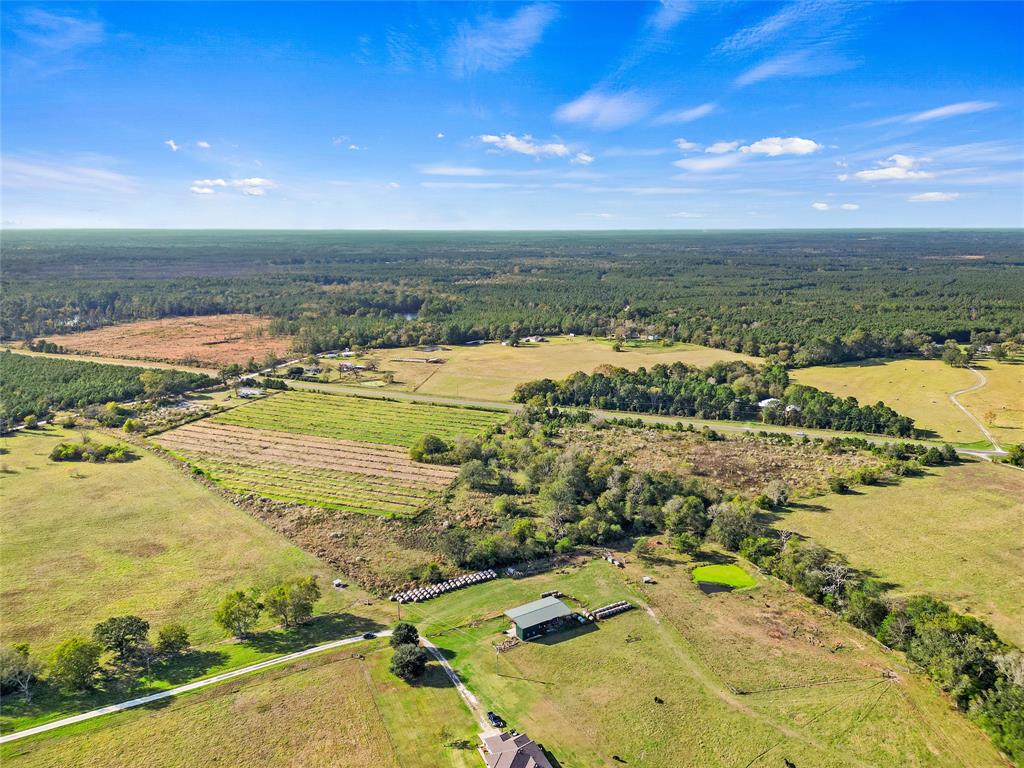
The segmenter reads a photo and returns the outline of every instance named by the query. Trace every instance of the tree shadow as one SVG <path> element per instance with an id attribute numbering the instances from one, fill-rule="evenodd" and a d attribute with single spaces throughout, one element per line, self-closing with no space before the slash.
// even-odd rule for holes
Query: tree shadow
<path id="1" fill-rule="evenodd" d="M 286 629 L 275 629 L 249 635 L 242 639 L 242 644 L 264 653 L 282 654 L 296 651 L 356 634 L 380 631 L 386 627 L 373 619 L 343 613 L 320 615 L 300 625 Z"/>
<path id="2" fill-rule="evenodd" d="M 706 551 L 702 550 L 694 556 L 694 564 L 699 566 L 704 564 L 723 565 L 734 564 L 737 558 L 724 552 L 712 551 Z"/>
<path id="3" fill-rule="evenodd" d="M 224 664 L 228 661 L 228 654 L 222 651 L 192 649 L 187 652 L 176 657 L 168 659 L 153 666 L 151 677 L 163 680 L 176 685 L 185 683 L 207 674 L 211 669 Z"/>
<path id="4" fill-rule="evenodd" d="M 435 661 L 427 664 L 424 673 L 419 677 L 408 682 L 410 686 L 416 688 L 435 688 L 439 689 L 450 688 L 454 688 L 454 685 L 441 665 Z"/>

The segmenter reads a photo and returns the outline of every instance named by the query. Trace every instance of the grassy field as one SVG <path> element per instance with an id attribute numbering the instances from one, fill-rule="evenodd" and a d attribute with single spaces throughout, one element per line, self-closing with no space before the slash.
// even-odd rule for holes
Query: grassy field
<path id="1" fill-rule="evenodd" d="M 695 583 L 705 583 L 718 584 L 738 589 L 743 589 L 755 586 L 756 580 L 742 568 L 733 563 L 726 564 L 713 564 L 696 567 L 692 573 Z"/>
<path id="2" fill-rule="evenodd" d="M 318 561 L 156 457 L 136 448 L 139 459 L 125 464 L 83 464 L 50 462 L 48 455 L 55 443 L 80 439 L 76 431 L 45 429 L 2 439 L 0 461 L 0 526 L 5 546 L 0 571 L 4 642 L 28 642 L 39 652 L 48 652 L 59 640 L 73 634 L 87 634 L 95 623 L 114 614 L 137 613 L 157 625 L 173 621 L 184 623 L 198 645 L 221 639 L 224 633 L 211 620 L 216 604 L 228 590 L 266 584 L 278 577 L 317 573 L 325 586 L 334 575 Z M 353 597 L 326 589 L 322 610 L 342 609 Z"/>
<path id="3" fill-rule="evenodd" d="M 785 758 L 800 766 L 994 766 L 1002 764 L 984 735 L 941 700 L 925 681 L 909 674 L 897 657 L 772 579 L 762 579 L 753 590 L 704 596 L 693 582 L 688 563 L 669 555 L 642 569 L 630 563 L 623 572 L 602 561 L 518 581 L 504 579 L 404 608 L 449 656 L 452 664 L 482 702 L 543 745 L 563 766 L 781 766 Z M 496 657 L 493 648 L 509 624 L 500 614 L 551 589 L 563 590 L 567 603 L 593 608 L 617 599 L 631 599 L 641 607 L 593 626 L 578 628 L 516 647 Z M 641 587 L 640 575 L 651 574 L 658 583 Z M 882 676 L 890 668 L 898 671 L 895 679 Z"/>
<path id="4" fill-rule="evenodd" d="M 507 419 L 507 413 L 337 395 L 326 395 L 304 392 L 285 392 L 213 417 L 213 422 L 356 441 L 408 447 L 424 433 L 432 433 L 449 440 L 459 435 L 471 435 Z"/>
<path id="5" fill-rule="evenodd" d="M 872 404 L 880 400 L 901 413 L 914 418 L 919 428 L 934 431 L 940 438 L 957 443 L 972 443 L 985 440 L 983 433 L 949 398 L 950 393 L 969 388 L 978 382 L 976 376 L 969 370 L 950 367 L 939 360 L 908 359 L 892 361 L 873 360 L 829 366 L 820 366 L 792 371 L 791 376 L 797 383 L 813 386 L 841 397 L 855 396 L 861 404 Z M 997 438 L 1015 442 L 1024 438 L 1024 365 L 983 361 L 981 371 L 988 379 L 987 386 L 960 399 L 976 418 L 989 423 L 985 416 L 991 412 Z"/>
<path id="6" fill-rule="evenodd" d="M 987 380 L 986 386 L 972 392 L 959 396 L 960 402 L 982 421 L 998 440 L 1005 445 L 1024 443 L 1024 358 L 1019 358 L 1012 362 L 981 361 L 977 367 Z"/>
<path id="7" fill-rule="evenodd" d="M 797 506 L 779 519 L 777 526 L 804 534 L 847 556 L 853 566 L 870 570 L 907 593 L 925 592 L 947 600 L 956 607 L 989 621 L 1005 639 L 1024 646 L 1024 491 L 1024 472 L 980 461 L 954 467 L 930 470 L 929 477 L 906 480 L 896 487 L 864 488 L 855 494 L 828 496 Z"/>
<path id="8" fill-rule="evenodd" d="M 58 766 L 65 768 L 126 768 L 143 765 L 159 768 L 182 768 L 195 765 L 198 754 L 205 764 L 248 767 L 359 768 L 370 765 L 385 768 L 476 768 L 480 760 L 475 751 L 448 747 L 456 739 L 474 739 L 474 720 L 441 670 L 435 667 L 419 684 L 411 687 L 397 681 L 386 670 L 391 651 L 378 642 L 376 650 L 359 648 L 365 659 L 347 651 L 326 654 L 181 697 L 161 708 L 139 709 L 6 746 L 0 753 L 4 765 L 29 767 Z"/>
<path id="9" fill-rule="evenodd" d="M 723 350 L 682 343 L 665 346 L 660 342 L 626 342 L 621 352 L 612 350 L 612 341 L 587 337 L 553 337 L 545 342 L 508 348 L 496 342 L 479 345 L 450 346 L 435 352 L 420 352 L 411 348 L 375 351 L 367 357 L 376 361 L 380 371 L 391 371 L 395 377 L 395 387 L 427 394 L 496 401 L 509 401 L 515 386 L 519 383 L 541 378 L 561 379 L 577 371 L 591 372 L 600 365 L 608 364 L 632 369 L 677 361 L 700 367 L 722 360 L 752 360 L 747 356 Z M 395 362 L 395 358 L 423 358 L 436 357 L 444 360 L 443 365 Z"/>

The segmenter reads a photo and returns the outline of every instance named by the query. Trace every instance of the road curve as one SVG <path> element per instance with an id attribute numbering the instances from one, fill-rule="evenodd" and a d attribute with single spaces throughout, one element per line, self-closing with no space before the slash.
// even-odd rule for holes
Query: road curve
<path id="1" fill-rule="evenodd" d="M 248 666 L 222 673 L 171 689 L 97 709 L 5 735 L 0 738 L 0 744 L 8 743 L 69 725 L 162 700 L 251 673 L 318 653 L 331 650 L 364 640 L 361 634 L 270 659 Z M 374 633 L 381 638 L 392 635 L 391 629 Z"/>
<path id="2" fill-rule="evenodd" d="M 948 396 L 951 402 L 958 408 L 973 422 L 989 441 L 997 453 L 1001 454 L 1005 452 L 996 439 L 980 420 L 973 415 L 956 397 L 976 391 L 987 385 L 987 378 L 978 370 L 968 366 L 968 369 L 976 376 L 978 380 L 973 386 L 950 393 Z"/>

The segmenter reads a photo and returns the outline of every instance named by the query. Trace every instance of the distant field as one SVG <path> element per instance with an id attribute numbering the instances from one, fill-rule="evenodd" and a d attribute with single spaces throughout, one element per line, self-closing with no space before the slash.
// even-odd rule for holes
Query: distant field
<path id="1" fill-rule="evenodd" d="M 956 607 L 989 621 L 1005 639 L 1024 646 L 1024 499 L 1024 472 L 980 461 L 951 468 L 930 470 L 930 477 L 906 480 L 896 487 L 862 488 L 856 494 L 822 497 L 783 515 L 776 525 L 804 534 L 847 556 L 854 567 L 869 569 L 883 579 L 895 582 L 903 593 L 925 592 L 947 600 Z"/>
<path id="2" fill-rule="evenodd" d="M 990 360 L 980 361 L 977 367 L 987 380 L 987 384 L 979 390 L 959 396 L 960 402 L 985 424 L 998 440 L 1005 445 L 1024 443 L 1024 358 L 1019 357 L 1016 361 L 999 363 Z"/>
<path id="3" fill-rule="evenodd" d="M 790 375 L 798 383 L 817 387 L 842 397 L 855 396 L 861 404 L 872 404 L 880 400 L 899 412 L 915 419 L 917 427 L 934 431 L 943 439 L 958 443 L 971 443 L 986 439 L 975 424 L 949 400 L 949 394 L 972 386 L 978 381 L 971 371 L 951 367 L 938 360 L 906 359 L 889 361 L 875 360 L 794 370 Z M 1010 441 L 1024 437 L 1024 365 L 997 364 L 987 360 L 982 371 L 989 380 L 989 384 L 978 392 L 962 396 L 962 402 L 981 421 L 990 409 L 998 416 L 994 423 L 1011 428 L 1002 435 Z"/>
<path id="4" fill-rule="evenodd" d="M 445 745 L 456 739 L 475 739 L 473 719 L 442 671 L 436 668 L 417 687 L 400 683 L 385 671 L 391 651 L 380 647 L 361 660 L 348 651 L 327 654 L 220 685 L 176 699 L 162 709 L 138 709 L 4 747 L 0 754 L 4 764 L 23 768 L 61 766 L 65 768 L 184 768 L 198 764 L 271 768 L 290 766 L 305 768 L 475 768 L 481 763 L 475 750 L 454 749 Z"/>
<path id="5" fill-rule="evenodd" d="M 326 395 L 304 392 L 285 392 L 216 416 L 211 420 L 217 423 L 274 430 L 356 441 L 408 447 L 424 433 L 431 433 L 450 440 L 459 435 L 473 435 L 508 418 L 505 413 L 464 408 L 382 400 L 339 395 Z"/>
<path id="6" fill-rule="evenodd" d="M 317 437 L 272 430 L 248 428 L 202 420 L 161 434 L 155 438 L 159 444 L 186 458 L 229 489 L 241 494 L 254 493 L 267 498 L 359 513 L 413 515 L 439 490 L 456 479 L 458 468 L 417 463 L 410 460 L 406 449 L 376 444 Z"/>
<path id="7" fill-rule="evenodd" d="M 251 357 L 261 362 L 268 352 L 280 357 L 291 349 L 292 338 L 271 336 L 266 332 L 268 320 L 253 315 L 239 314 L 225 314 L 136 321 L 73 334 L 54 336 L 47 339 L 73 352 L 85 352 L 116 358 L 204 364 L 215 366 L 245 362 Z"/>
<path id="8" fill-rule="evenodd" d="M 0 351 L 9 350 L 16 354 L 34 357 L 59 359 L 117 365 L 136 365 L 140 367 L 155 369 L 171 369 L 214 376 L 217 372 L 216 368 L 190 366 L 174 363 L 127 358 L 118 358 L 93 355 L 66 353 L 61 354 L 36 352 L 19 347 L 0 346 Z"/>
<path id="9" fill-rule="evenodd" d="M 751 360 L 750 356 L 689 344 L 663 345 L 659 342 L 628 342 L 620 353 L 612 350 L 612 341 L 587 337 L 552 337 L 546 342 L 509 347 L 493 342 L 480 345 L 447 346 L 436 352 L 421 352 L 411 349 L 373 351 L 370 356 L 377 361 L 380 370 L 394 372 L 396 387 L 428 394 L 497 401 L 510 401 L 515 386 L 519 383 L 541 378 L 563 378 L 577 371 L 592 372 L 596 367 L 606 364 L 634 369 L 679 361 L 698 367 L 705 367 L 719 360 Z M 442 364 L 395 362 L 395 358 L 424 358 L 437 357 L 446 361 Z"/>
<path id="10" fill-rule="evenodd" d="M 3 556 L 0 560 L 0 607 L 4 642 L 27 642 L 44 655 L 62 639 L 74 634 L 88 634 L 95 623 L 112 615 L 138 613 L 156 626 L 170 621 L 184 622 L 196 644 L 222 639 L 224 634 L 211 617 L 225 591 L 266 584 L 278 577 L 317 573 L 325 585 L 334 575 L 318 561 L 155 456 L 138 449 L 139 460 L 123 464 L 52 463 L 46 456 L 57 442 L 80 439 L 76 431 L 45 429 L 0 439 L 0 531 L 3 541 Z M 345 604 L 345 596 L 328 589 L 319 608 L 334 611 Z"/>
<path id="11" fill-rule="evenodd" d="M 504 579 L 403 608 L 437 644 L 451 653 L 451 663 L 482 702 L 543 745 L 564 766 L 782 766 L 784 758 L 799 766 L 887 766 L 1002 766 L 983 733 L 944 703 L 927 682 L 909 673 L 898 660 L 861 634 L 772 579 L 761 579 L 752 591 L 704 596 L 692 580 L 688 563 L 670 555 L 657 565 L 618 570 L 603 561 L 523 580 Z M 621 598 L 648 604 L 589 628 L 574 629 L 519 646 L 496 657 L 493 647 L 509 623 L 500 613 L 554 588 L 565 592 L 566 600 L 593 608 Z M 652 575 L 658 583 L 636 591 L 641 574 Z M 896 668 L 899 678 L 888 681 L 881 672 Z"/>

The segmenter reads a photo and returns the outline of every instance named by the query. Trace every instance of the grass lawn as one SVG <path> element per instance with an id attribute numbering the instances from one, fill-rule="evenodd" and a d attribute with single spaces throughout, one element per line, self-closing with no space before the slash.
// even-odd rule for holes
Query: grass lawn
<path id="1" fill-rule="evenodd" d="M 1002 637 L 1021 646 L 1024 641 L 1024 472 L 980 461 L 930 471 L 928 477 L 908 479 L 894 487 L 860 488 L 856 494 L 826 496 L 795 507 L 781 516 L 776 525 L 806 535 L 847 556 L 853 566 L 869 570 L 908 593 L 927 592 L 950 602 L 953 606 L 991 622 Z"/>
<path id="2" fill-rule="evenodd" d="M 442 351 L 426 353 L 412 349 L 376 350 L 367 356 L 377 361 L 380 370 L 395 373 L 395 387 L 427 394 L 496 401 L 509 401 L 516 384 L 540 378 L 561 379 L 577 371 L 591 372 L 600 365 L 607 364 L 634 369 L 679 361 L 702 368 L 721 360 L 752 360 L 749 356 L 722 350 L 682 343 L 665 346 L 660 342 L 626 342 L 621 352 L 612 351 L 612 341 L 587 337 L 552 337 L 546 342 L 509 347 L 493 342 L 480 345 L 447 346 Z M 411 358 L 438 357 L 445 360 L 443 365 L 393 362 L 395 358 Z"/>
<path id="3" fill-rule="evenodd" d="M 743 589 L 751 587 L 757 583 L 753 577 L 738 565 L 731 563 L 729 564 L 715 564 L 699 566 L 693 570 L 692 575 L 695 583 L 705 583 L 718 584 L 731 587 L 735 589 Z"/>
<path id="4" fill-rule="evenodd" d="M 914 418 L 918 428 L 934 431 L 940 438 L 956 443 L 971 443 L 984 440 L 984 436 L 973 422 L 949 400 L 949 393 L 968 388 L 978 381 L 969 370 L 953 368 L 938 360 L 911 359 L 899 360 L 882 360 L 878 359 L 827 366 L 819 366 L 792 371 L 791 376 L 797 383 L 813 386 L 841 397 L 853 396 L 863 405 L 882 401 L 900 413 Z M 993 387 L 992 396 L 1004 403 L 1013 403 L 1013 391 L 1005 386 Z M 1022 391 L 1021 385 L 1016 389 L 1018 402 Z M 970 407 L 971 401 L 964 399 L 964 404 Z M 980 420 L 982 413 L 973 413 Z"/>
<path id="5" fill-rule="evenodd" d="M 475 768 L 479 761 L 476 751 L 449 747 L 451 741 L 474 738 L 474 720 L 441 670 L 436 667 L 415 687 L 400 683 L 386 672 L 391 650 L 380 641 L 354 652 L 348 650 L 329 653 L 215 686 L 166 702 L 162 707 L 140 708 L 4 746 L 0 754 L 4 765 L 115 768 L 143 765 L 159 768 L 183 767 L 197 764 L 258 767 L 287 766 L 306 768 L 362 768 L 366 766 L 422 768 Z"/>
<path id="6" fill-rule="evenodd" d="M 772 579 L 764 579 L 757 590 L 704 596 L 692 581 L 688 561 L 667 555 L 656 564 L 619 570 L 602 561 L 522 580 L 502 579 L 403 609 L 449 656 L 454 667 L 487 709 L 493 709 L 545 747 L 563 766 L 777 766 L 786 758 L 800 766 L 994 766 L 1002 764 L 984 735 L 937 696 L 926 682 L 904 672 L 901 660 Z M 551 589 L 564 591 L 567 602 L 595 607 L 617 599 L 630 599 L 641 607 L 593 626 L 574 629 L 508 650 L 495 660 L 494 646 L 509 623 L 500 613 Z M 882 669 L 900 669 L 896 682 L 882 677 Z M 643 574 L 654 575 L 657 585 L 639 585 Z"/>

